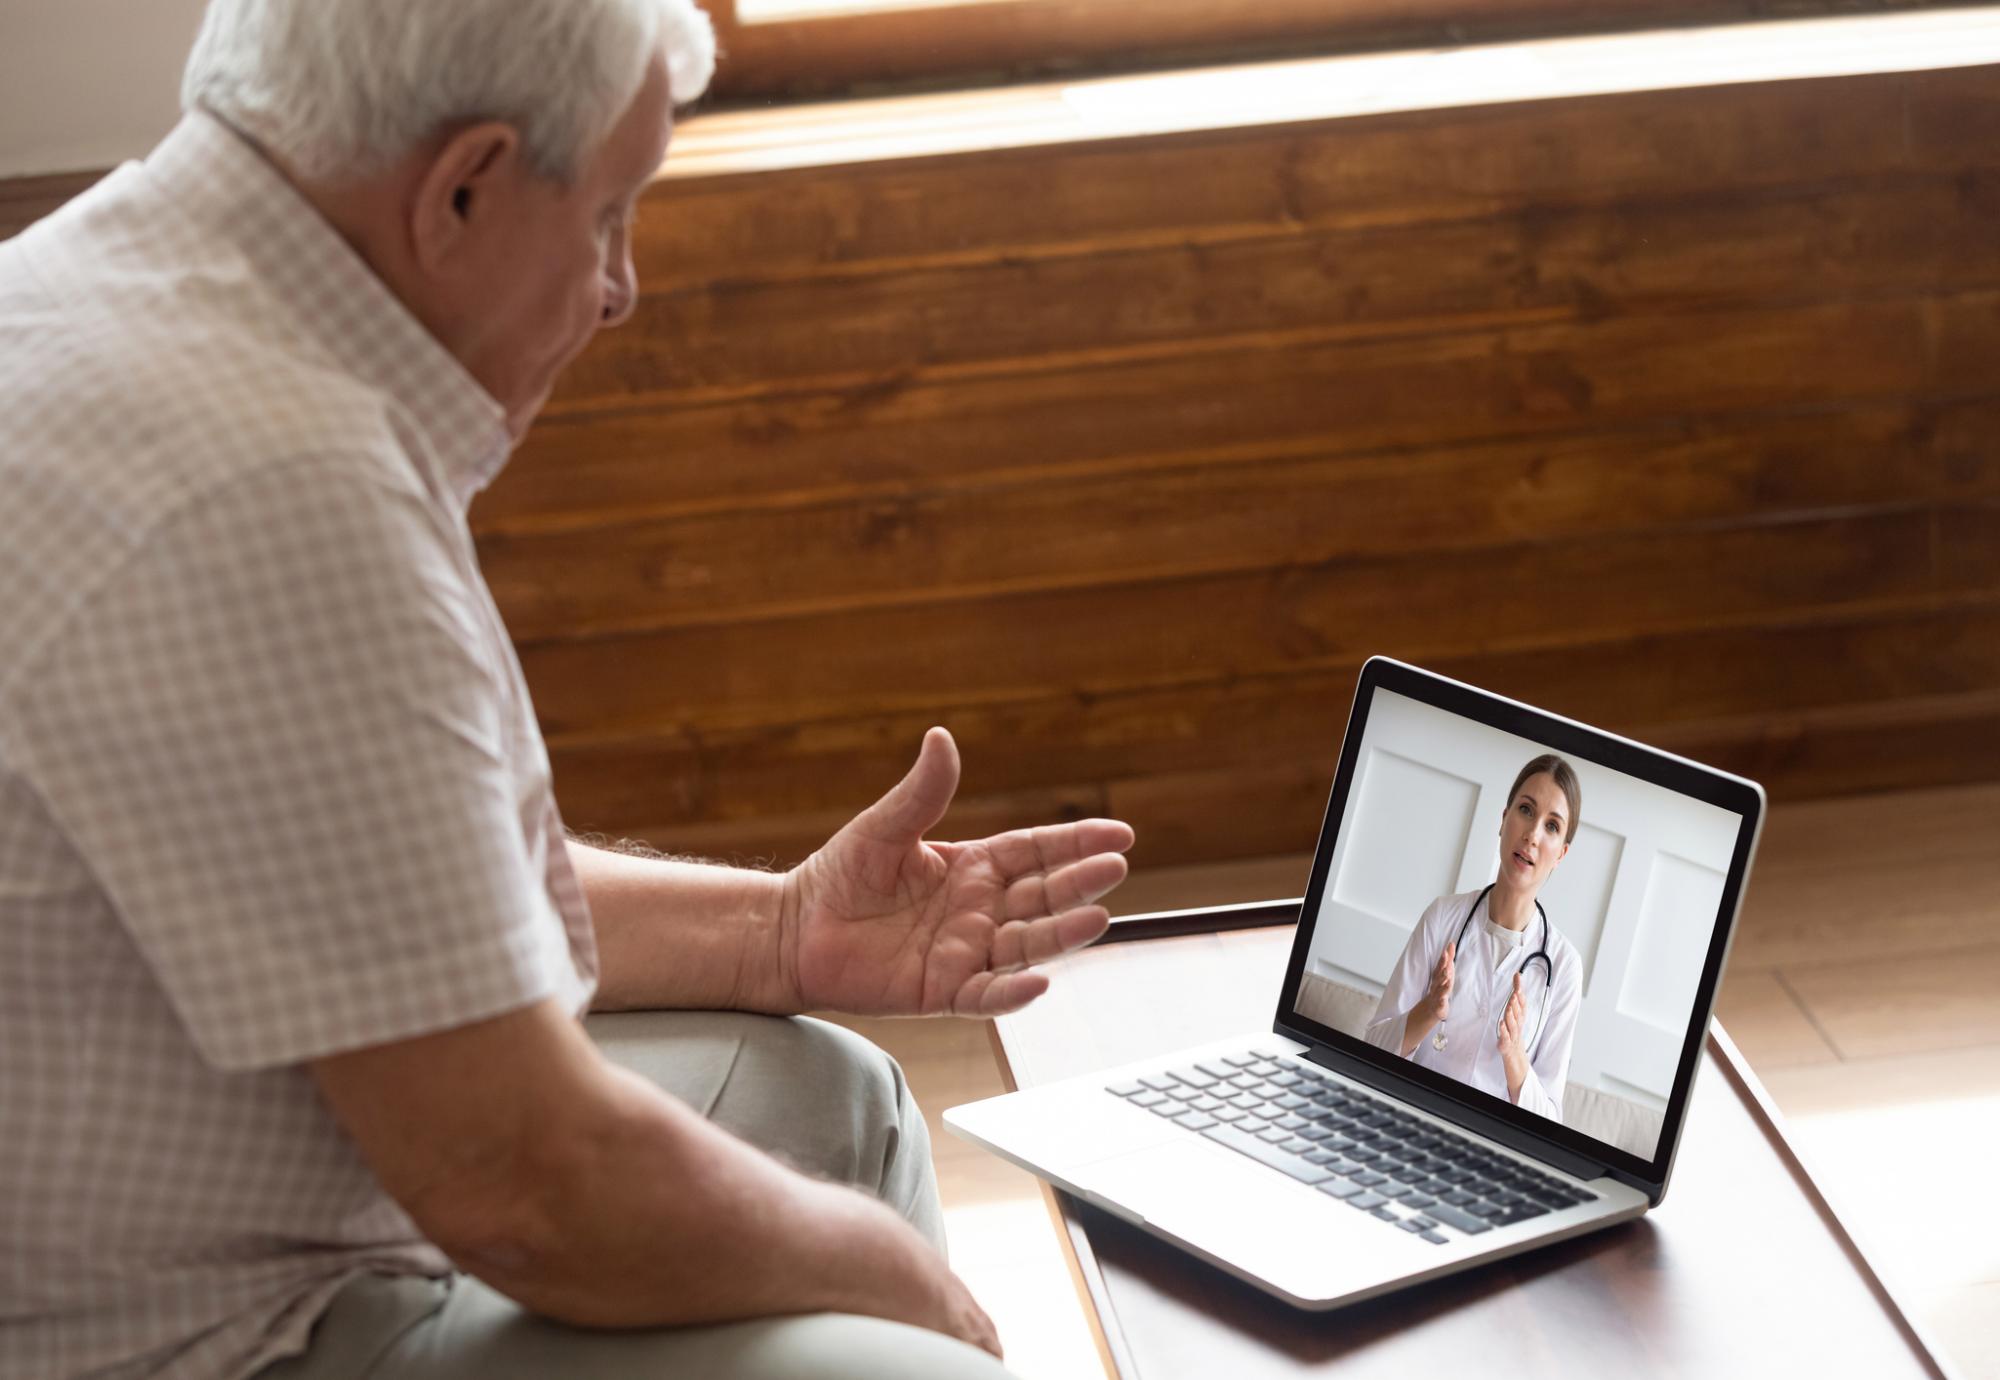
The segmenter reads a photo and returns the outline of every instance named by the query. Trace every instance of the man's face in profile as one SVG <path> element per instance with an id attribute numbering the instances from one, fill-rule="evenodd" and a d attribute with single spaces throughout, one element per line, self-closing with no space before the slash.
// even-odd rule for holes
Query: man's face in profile
<path id="1" fill-rule="evenodd" d="M 461 303 L 461 319 L 469 325 L 458 352 L 469 370 L 505 408 L 510 432 L 518 442 L 551 393 L 558 376 L 603 326 L 620 324 L 631 316 L 638 294 L 629 241 L 638 198 L 664 159 L 674 120 L 664 50 L 653 56 L 640 92 L 604 140 L 587 156 L 572 183 L 565 185 L 535 175 L 513 150 L 517 166 L 508 172 L 497 213 L 484 218 L 466 291 L 476 299 Z"/>

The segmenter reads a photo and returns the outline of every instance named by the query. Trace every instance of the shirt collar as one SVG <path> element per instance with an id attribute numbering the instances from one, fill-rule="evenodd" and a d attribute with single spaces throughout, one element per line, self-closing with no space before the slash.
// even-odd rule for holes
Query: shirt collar
<path id="1" fill-rule="evenodd" d="M 505 464 L 512 446 L 503 409 L 405 307 L 328 222 L 242 136 L 209 112 L 189 112 L 145 161 L 146 172 L 178 206 L 208 230 L 232 242 L 279 301 L 293 308 L 299 333 L 328 352 L 341 367 L 400 402 L 442 469 L 441 479 L 463 509 Z"/>

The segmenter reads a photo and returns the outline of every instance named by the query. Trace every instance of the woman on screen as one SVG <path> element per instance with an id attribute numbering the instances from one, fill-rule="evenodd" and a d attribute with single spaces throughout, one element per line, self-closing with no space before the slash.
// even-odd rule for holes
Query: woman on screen
<path id="1" fill-rule="evenodd" d="M 1580 789 L 1574 769 L 1563 759 L 1550 753 L 1527 762 L 1513 782 L 1501 820 L 1499 876 L 1486 889 L 1439 897 L 1427 907 L 1406 945 L 1364 1035 L 1369 1042 L 1559 1122 L 1581 995 L 1581 960 L 1575 948 L 1550 922 L 1537 897 L 1575 836 L 1580 816 Z"/>

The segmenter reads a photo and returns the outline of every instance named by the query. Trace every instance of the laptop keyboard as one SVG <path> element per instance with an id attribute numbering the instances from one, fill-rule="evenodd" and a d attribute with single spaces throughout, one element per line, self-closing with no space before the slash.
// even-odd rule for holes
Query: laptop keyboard
<path id="1" fill-rule="evenodd" d="M 1473 1236 L 1595 1199 L 1596 1194 L 1493 1151 L 1471 1139 L 1334 1078 L 1323 1069 L 1287 1055 L 1253 1052 L 1223 1056 L 1107 1087 L 1109 1092 L 1436 1245 L 1449 1240 L 1442 1227 Z"/>

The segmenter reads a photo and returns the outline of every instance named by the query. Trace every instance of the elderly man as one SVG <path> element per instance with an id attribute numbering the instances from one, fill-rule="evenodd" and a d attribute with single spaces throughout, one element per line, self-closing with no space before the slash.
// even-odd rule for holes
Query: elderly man
<path id="1" fill-rule="evenodd" d="M 1131 831 L 1100 820 L 951 844 L 924 843 L 957 787 L 956 748 L 933 729 L 908 776 L 800 867 L 782 876 L 603 853 L 566 841 L 519 667 L 477 569 L 465 515 L 577 351 L 634 306 L 628 243 L 636 201 L 665 153 L 674 107 L 700 93 L 714 57 L 707 21 L 681 0 L 213 0 L 186 73 L 186 118 L 157 150 L 0 249 L 0 1160 L 0 1374 L 9 1377 L 967 1377 L 1000 1375 L 991 1325 L 944 1262 L 925 1126 L 885 1055 L 800 1011 L 998 1014 L 1035 998 L 1047 981 L 1028 967 L 1100 933 Z"/>

